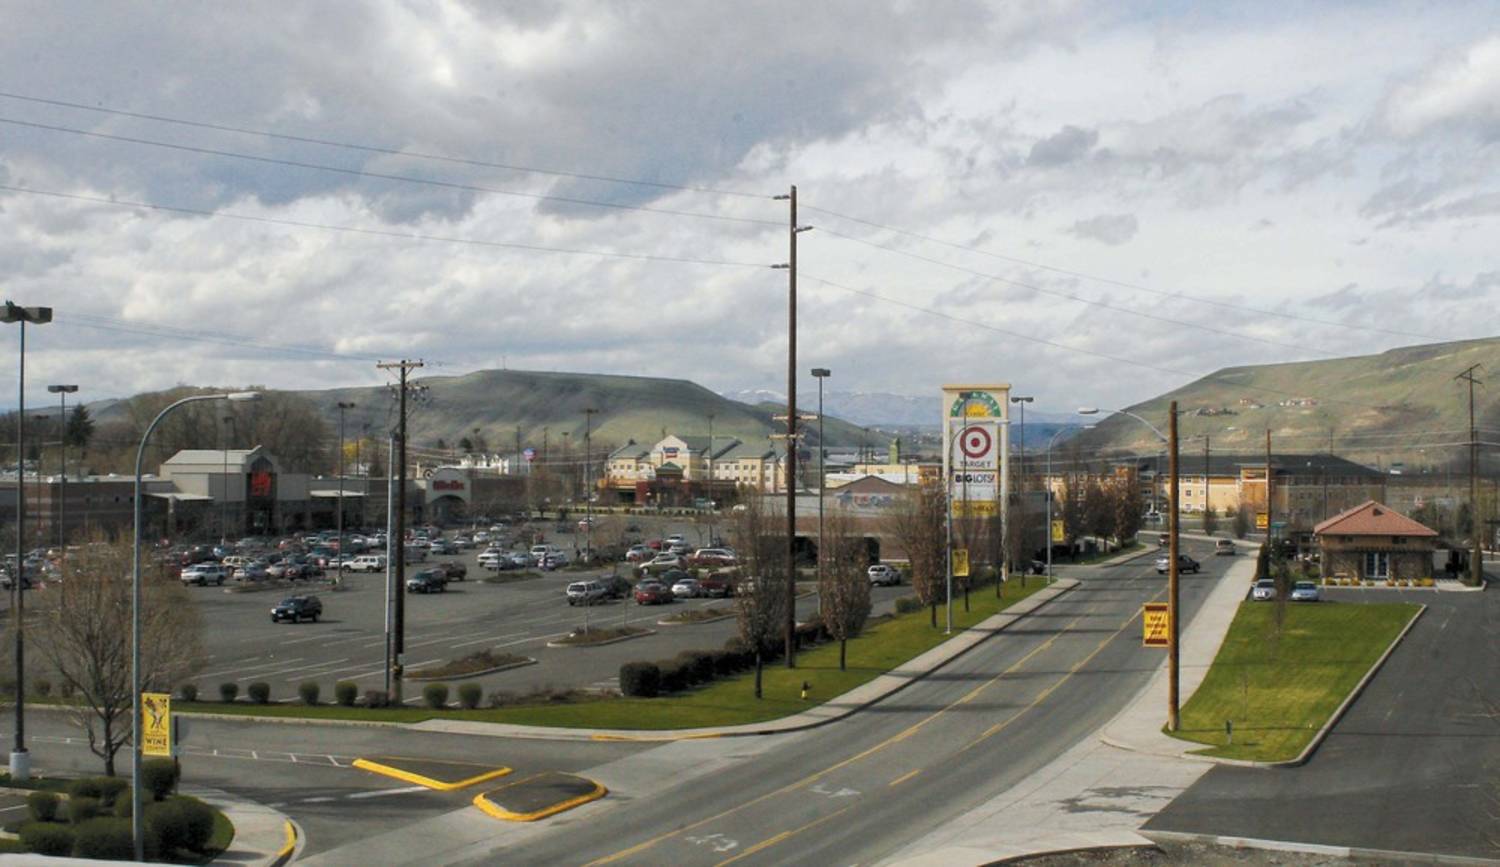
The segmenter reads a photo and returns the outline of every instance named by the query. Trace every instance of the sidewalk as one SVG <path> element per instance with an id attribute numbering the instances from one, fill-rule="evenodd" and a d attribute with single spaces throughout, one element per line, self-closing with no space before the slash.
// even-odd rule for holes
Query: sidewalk
<path id="1" fill-rule="evenodd" d="M 992 616 L 911 660 L 906 664 L 809 710 L 776 720 L 743 725 L 665 731 L 629 730 L 568 729 L 448 719 L 432 719 L 407 726 L 410 730 L 499 737 L 557 740 L 621 740 L 659 742 L 792 732 L 823 725 L 846 717 L 895 693 L 946 665 L 998 631 L 1003 629 L 1080 584 L 1076 579 L 1060 579 L 1004 611 Z"/>
<path id="2" fill-rule="evenodd" d="M 223 865 L 282 865 L 293 859 L 303 845 L 304 836 L 292 821 L 282 813 L 255 802 L 242 799 L 219 789 L 197 786 L 184 786 L 183 793 L 199 798 L 221 810 L 234 826 L 235 832 L 230 848 L 211 863 Z"/>
<path id="3" fill-rule="evenodd" d="M 1208 760 L 1184 755 L 1198 746 L 1170 738 L 1159 732 L 1165 721 L 1167 668 L 1165 658 L 1148 685 L 1094 737 L 1087 738 L 1013 788 L 904 847 L 882 863 L 910 867 L 984 863 L 1040 853 L 1100 847 L 1153 845 L 1136 831 L 1214 765 Z M 1182 635 L 1180 683 L 1183 704 L 1202 681 L 1246 592 L 1255 561 L 1246 558 L 1234 564 L 1220 580 Z"/>

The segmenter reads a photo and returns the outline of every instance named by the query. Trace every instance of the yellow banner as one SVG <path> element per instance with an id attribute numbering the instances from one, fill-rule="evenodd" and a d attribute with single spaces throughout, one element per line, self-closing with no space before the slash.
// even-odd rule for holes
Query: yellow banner
<path id="1" fill-rule="evenodd" d="M 141 746 L 143 755 L 170 757 L 172 753 L 170 694 L 162 693 L 142 693 L 141 698 L 142 713 L 141 730 Z"/>
<path id="2" fill-rule="evenodd" d="M 1256 512 L 1255 525 L 1256 529 L 1263 530 L 1268 529 L 1268 514 L 1265 512 Z"/>
<path id="3" fill-rule="evenodd" d="M 1169 608 L 1166 603 L 1145 603 L 1142 610 L 1143 630 L 1143 645 L 1150 647 L 1170 647 L 1170 619 Z"/>
<path id="4" fill-rule="evenodd" d="M 998 514 L 998 503 L 990 500 L 972 500 L 966 501 L 956 498 L 952 503 L 952 509 L 954 517 L 992 517 Z"/>
<path id="5" fill-rule="evenodd" d="M 967 549 L 955 549 L 952 553 L 953 575 L 957 577 L 968 577 L 970 573 L 969 558 L 969 553 Z"/>
<path id="6" fill-rule="evenodd" d="M 1051 521 L 1051 540 L 1055 543 L 1064 543 L 1066 540 L 1065 525 L 1064 521 L 1059 519 Z"/>

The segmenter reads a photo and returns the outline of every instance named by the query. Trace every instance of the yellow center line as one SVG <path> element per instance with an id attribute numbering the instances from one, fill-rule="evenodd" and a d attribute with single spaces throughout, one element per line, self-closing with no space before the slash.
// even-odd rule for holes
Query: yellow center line
<path id="1" fill-rule="evenodd" d="M 918 768 L 911 771 L 894 780 L 888 784 L 891 788 L 902 783 L 921 773 L 922 769 Z"/>
<path id="2" fill-rule="evenodd" d="M 854 803 L 806 824 L 798 828 L 780 833 L 748 848 L 731 858 L 719 862 L 714 867 L 722 867 L 754 854 L 832 819 L 844 813 L 853 808 Z"/>

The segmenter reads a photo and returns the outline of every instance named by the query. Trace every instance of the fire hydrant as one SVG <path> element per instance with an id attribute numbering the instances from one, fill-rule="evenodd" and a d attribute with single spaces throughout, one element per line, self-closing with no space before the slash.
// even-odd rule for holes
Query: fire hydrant
<path id="1" fill-rule="evenodd" d="M 800 696 L 802 700 L 807 700 L 811 687 L 809 682 L 803 681 L 801 685 L 801 691 Z"/>

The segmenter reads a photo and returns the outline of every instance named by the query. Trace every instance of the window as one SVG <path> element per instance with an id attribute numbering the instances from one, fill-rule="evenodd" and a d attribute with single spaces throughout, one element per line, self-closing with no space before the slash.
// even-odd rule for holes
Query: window
<path id="1" fill-rule="evenodd" d="M 1400 536 L 1392 536 L 1392 544 L 1400 545 L 1405 543 L 1405 538 Z"/>
<path id="2" fill-rule="evenodd" d="M 1389 577 L 1390 572 L 1389 556 L 1388 552 L 1365 552 L 1364 559 L 1364 577 L 1368 579 L 1381 579 Z"/>

